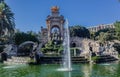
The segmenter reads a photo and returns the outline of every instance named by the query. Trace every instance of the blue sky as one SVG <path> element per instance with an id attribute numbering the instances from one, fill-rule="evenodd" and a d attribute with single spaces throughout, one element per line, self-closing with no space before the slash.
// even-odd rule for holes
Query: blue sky
<path id="1" fill-rule="evenodd" d="M 61 14 L 66 18 L 68 19 L 69 23 L 70 26 L 75 25 L 82 25 L 86 27 L 93 26 L 101 24 L 107 24 L 115 22 L 116 20 L 120 20 L 120 2 L 117 0 L 5 0 L 6 2 L 10 7 L 15 14 L 15 18 L 16 28 L 21 30 L 22 31 L 26 32 L 31 30 L 36 32 L 40 31 L 40 27 L 42 26 L 46 27 L 46 23 L 45 21 L 47 16 L 51 13 L 50 9 L 51 7 L 56 5 L 60 7 L 60 14 Z"/>

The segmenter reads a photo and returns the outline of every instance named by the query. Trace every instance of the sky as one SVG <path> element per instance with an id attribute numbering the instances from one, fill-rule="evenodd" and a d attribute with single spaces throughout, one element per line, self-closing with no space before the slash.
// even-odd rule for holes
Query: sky
<path id="1" fill-rule="evenodd" d="M 51 14 L 51 12 L 50 8 L 53 6 L 58 6 L 60 9 L 60 14 L 64 16 L 66 20 L 67 18 L 69 22 L 69 26 L 80 25 L 87 27 L 96 26 L 100 24 L 110 24 L 115 22 L 116 21 L 120 20 L 120 2 L 117 0 L 5 0 L 5 1 L 9 6 L 14 14 L 15 14 L 14 16 L 16 25 L 16 29 L 18 29 L 25 32 L 30 31 L 39 32 L 41 28 L 41 26 L 46 27 L 46 21 L 45 21 L 47 16 Z"/>

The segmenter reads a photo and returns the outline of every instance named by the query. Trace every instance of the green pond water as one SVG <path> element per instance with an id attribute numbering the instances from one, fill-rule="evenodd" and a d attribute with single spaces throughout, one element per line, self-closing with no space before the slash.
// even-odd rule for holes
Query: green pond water
<path id="1" fill-rule="evenodd" d="M 111 63 L 109 64 L 74 64 L 72 65 L 73 71 L 69 72 L 57 71 L 57 69 L 61 66 L 59 65 L 33 65 L 35 66 L 31 65 L 33 66 L 25 65 L 16 65 L 8 66 L 1 64 L 0 65 L 0 77 L 120 77 L 120 63 Z"/>

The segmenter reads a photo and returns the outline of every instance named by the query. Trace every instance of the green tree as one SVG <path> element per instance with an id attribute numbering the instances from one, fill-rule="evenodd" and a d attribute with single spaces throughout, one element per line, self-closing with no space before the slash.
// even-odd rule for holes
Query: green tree
<path id="1" fill-rule="evenodd" d="M 120 39 L 120 21 L 116 21 L 114 24 L 115 26 L 116 36 L 119 41 Z"/>
<path id="2" fill-rule="evenodd" d="M 116 39 L 115 34 L 115 29 L 111 29 L 107 28 L 108 29 L 103 29 L 98 31 L 98 32 L 95 33 L 95 39 L 97 40 L 106 41 L 110 41 Z"/>
<path id="3" fill-rule="evenodd" d="M 90 35 L 90 39 L 95 40 L 95 32 L 92 32 L 91 30 Z"/>
<path id="4" fill-rule="evenodd" d="M 26 41 L 28 41 L 39 42 L 36 36 L 29 33 L 19 32 L 20 33 L 16 33 L 14 37 L 15 44 L 19 45 L 20 44 Z"/>
<path id="5" fill-rule="evenodd" d="M 105 42 L 106 34 L 103 32 L 101 32 L 99 36 L 99 40 L 102 42 Z"/>
<path id="6" fill-rule="evenodd" d="M 82 26 L 78 25 L 74 26 L 71 26 L 70 29 L 70 36 L 73 37 L 77 36 L 77 37 L 90 38 L 90 33 L 88 29 Z"/>
<path id="7" fill-rule="evenodd" d="M 113 47 L 114 47 L 117 52 L 118 50 L 119 55 L 120 53 L 120 43 L 114 43 Z"/>
<path id="8" fill-rule="evenodd" d="M 9 43 L 7 42 L 11 43 L 14 41 L 12 40 L 14 35 L 15 24 L 14 19 L 14 14 L 11 10 L 9 6 L 3 1 L 5 0 L 0 0 L 0 41 L 3 43 Z"/>
<path id="9" fill-rule="evenodd" d="M 100 30 L 95 33 L 95 37 L 99 36 L 101 32 L 104 32 L 105 33 L 109 31 L 109 29 L 108 28 Z"/>
<path id="10" fill-rule="evenodd" d="M 6 46 L 0 45 L 0 53 L 3 52 L 3 51 L 5 47 Z"/>
<path id="11" fill-rule="evenodd" d="M 3 32 L 4 29 L 8 29 L 8 32 L 12 34 L 14 33 L 15 24 L 14 21 L 14 14 L 11 10 L 9 6 L 3 1 L 5 0 L 1 0 L 0 3 L 0 26 L 1 24 L 0 29 L 0 33 L 4 33 Z"/>

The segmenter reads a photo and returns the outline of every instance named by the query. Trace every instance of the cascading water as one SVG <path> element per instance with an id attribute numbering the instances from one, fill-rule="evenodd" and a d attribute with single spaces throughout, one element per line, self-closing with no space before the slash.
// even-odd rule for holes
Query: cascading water
<path id="1" fill-rule="evenodd" d="M 71 63 L 71 59 L 70 48 L 70 44 L 69 40 L 70 40 L 69 34 L 69 30 L 68 21 L 66 19 L 65 27 L 66 27 L 64 35 L 64 40 L 63 44 L 64 48 L 63 59 L 63 63 L 62 68 L 58 69 L 60 71 L 72 71 Z"/>

